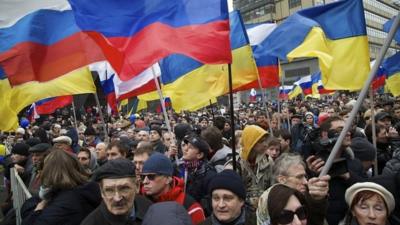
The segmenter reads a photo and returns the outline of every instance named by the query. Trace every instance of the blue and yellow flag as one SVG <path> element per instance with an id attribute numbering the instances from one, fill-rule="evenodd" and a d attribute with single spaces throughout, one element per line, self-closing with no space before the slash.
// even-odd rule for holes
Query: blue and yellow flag
<path id="1" fill-rule="evenodd" d="M 386 59 L 382 64 L 383 70 L 384 70 L 387 77 L 386 84 L 388 89 L 393 95 L 394 96 L 399 96 L 400 94 L 400 52 L 399 52 L 394 55 Z"/>
<path id="2" fill-rule="evenodd" d="M 298 11 L 289 17 L 270 34 L 266 43 L 266 48 L 271 55 L 277 56 L 282 60 L 292 60 L 296 58 L 307 57 L 317 57 L 322 75 L 322 80 L 325 88 L 333 90 L 356 90 L 361 89 L 368 75 L 370 69 L 369 64 L 369 54 L 367 34 L 362 0 L 342 0 L 328 4 Z"/>
<path id="3" fill-rule="evenodd" d="M 0 75 L 0 119 L 0 131 L 13 131 L 18 128 L 18 113 L 26 107 L 39 100 L 51 97 L 87 93 L 95 93 L 96 89 L 90 71 L 86 68 L 82 69 L 79 69 L 57 78 L 46 82 L 39 82 L 35 81 L 26 83 L 12 87 L 4 73 Z"/>
<path id="4" fill-rule="evenodd" d="M 195 110 L 209 105 L 209 99 L 213 99 L 229 92 L 228 83 L 228 68 L 227 64 L 215 65 L 205 65 L 190 58 L 180 55 L 173 55 L 165 59 L 160 62 L 161 74 L 161 80 L 163 84 L 162 89 L 164 96 L 169 96 L 173 104 L 173 108 L 177 111 L 186 110 Z M 254 81 L 258 79 L 258 73 L 256 64 L 252 54 L 252 50 L 240 15 L 238 11 L 235 11 L 230 14 L 230 42 L 233 60 L 232 65 L 232 71 L 233 89 L 237 88 Z M 141 100 L 150 101 L 158 98 L 157 92 L 153 92 L 137 97 Z"/>

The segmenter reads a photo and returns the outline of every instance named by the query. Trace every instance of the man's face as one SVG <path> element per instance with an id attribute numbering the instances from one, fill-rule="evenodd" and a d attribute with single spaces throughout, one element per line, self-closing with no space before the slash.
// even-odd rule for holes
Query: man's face
<path id="1" fill-rule="evenodd" d="M 133 140 L 136 134 L 134 130 L 132 129 L 128 129 L 127 131 L 127 135 L 129 139 Z"/>
<path id="2" fill-rule="evenodd" d="M 329 108 L 327 111 L 328 116 L 331 117 L 335 115 L 336 114 L 334 109 L 333 108 Z"/>
<path id="3" fill-rule="evenodd" d="M 119 178 L 117 179 L 103 179 L 101 182 L 101 194 L 104 202 L 109 212 L 114 215 L 128 215 L 133 207 L 134 199 L 135 197 L 136 187 L 134 178 Z"/>
<path id="4" fill-rule="evenodd" d="M 187 148 L 183 149 L 182 147 L 183 153 L 183 160 L 187 161 L 191 161 L 198 160 L 202 158 L 202 153 L 194 146 L 190 143 L 188 143 L 187 146 Z"/>
<path id="5" fill-rule="evenodd" d="M 22 162 L 27 159 L 27 156 L 22 155 L 18 154 L 12 154 L 11 157 L 12 162 L 16 164 L 18 164 Z"/>
<path id="6" fill-rule="evenodd" d="M 171 181 L 170 177 L 154 174 L 142 174 L 141 176 L 141 180 L 143 184 L 143 188 L 145 195 L 150 196 L 152 196 L 156 198 L 160 196 L 166 188 L 167 188 Z"/>
<path id="7" fill-rule="evenodd" d="M 107 158 L 106 145 L 104 143 L 100 143 L 98 144 L 97 144 L 95 149 L 96 155 L 98 160 L 103 160 Z"/>
<path id="8" fill-rule="evenodd" d="M 391 126 L 391 121 L 389 117 L 386 117 L 382 119 L 377 121 L 377 125 L 378 124 L 385 127 L 388 131 Z"/>
<path id="9" fill-rule="evenodd" d="M 292 126 L 300 123 L 301 122 L 300 118 L 297 118 L 295 117 L 291 119 Z"/>
<path id="10" fill-rule="evenodd" d="M 204 119 L 200 122 L 200 127 L 203 128 L 207 128 L 208 125 L 208 121 Z"/>
<path id="11" fill-rule="evenodd" d="M 223 223 L 228 223 L 234 220 L 240 216 L 242 208 L 244 204 L 244 201 L 240 199 L 232 192 L 228 190 L 224 189 L 215 189 L 212 193 L 212 203 L 213 213 L 216 218 Z"/>
<path id="12" fill-rule="evenodd" d="M 90 156 L 86 153 L 88 152 L 81 151 L 83 152 L 79 152 L 77 156 L 78 159 L 81 164 L 84 168 L 88 168 L 89 166 L 90 160 Z"/>
<path id="13" fill-rule="evenodd" d="M 149 133 L 147 131 L 142 130 L 141 132 L 140 130 L 137 134 L 137 140 L 140 141 L 149 141 Z"/>
<path id="14" fill-rule="evenodd" d="M 336 120 L 338 121 L 333 121 L 331 122 L 331 126 L 330 130 L 331 132 L 335 132 L 339 134 L 343 130 L 345 123 L 343 120 Z M 342 143 L 342 145 L 343 147 L 347 147 L 351 145 L 351 133 L 349 132 L 348 131 Z"/>
<path id="15" fill-rule="evenodd" d="M 135 172 L 137 176 L 141 174 L 143 167 L 143 166 L 145 162 L 149 157 L 150 156 L 146 153 L 142 153 L 144 154 L 134 154 L 133 161 L 135 165 Z"/>
<path id="16" fill-rule="evenodd" d="M 382 130 L 381 128 L 377 134 L 377 142 L 380 143 L 387 143 L 388 141 L 388 133 L 386 129 L 382 128 Z"/>
<path id="17" fill-rule="evenodd" d="M 176 142 L 175 134 L 174 133 L 166 132 L 163 135 L 163 142 L 166 147 L 169 148 L 171 144 L 175 144 Z"/>
<path id="18" fill-rule="evenodd" d="M 400 119 L 400 109 L 396 109 L 395 111 L 394 109 L 394 114 L 395 118 Z"/>
<path id="19" fill-rule="evenodd" d="M 151 142 L 157 141 L 160 140 L 161 137 L 160 136 L 158 132 L 154 130 L 152 130 L 151 129 L 149 138 Z"/>
<path id="20" fill-rule="evenodd" d="M 46 152 L 33 152 L 31 155 L 32 162 L 34 166 L 38 166 L 45 161 L 44 160 L 44 159 L 46 155 Z"/>
<path id="21" fill-rule="evenodd" d="M 87 135 L 86 138 L 86 143 L 91 143 L 95 141 L 95 136 L 93 135 Z"/>
<path id="22" fill-rule="evenodd" d="M 125 158 L 125 157 L 116 146 L 114 146 L 110 149 L 107 149 L 107 160 L 111 160 L 121 158 Z"/>
<path id="23" fill-rule="evenodd" d="M 303 165 L 299 164 L 294 164 L 296 165 L 291 165 L 286 172 L 287 175 L 279 175 L 278 179 L 279 183 L 282 183 L 290 187 L 299 191 L 304 194 L 306 191 L 307 181 L 305 169 Z"/>

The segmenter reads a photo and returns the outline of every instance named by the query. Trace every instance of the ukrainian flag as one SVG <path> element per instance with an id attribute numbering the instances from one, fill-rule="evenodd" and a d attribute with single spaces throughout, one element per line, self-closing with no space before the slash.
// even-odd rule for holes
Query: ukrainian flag
<path id="1" fill-rule="evenodd" d="M 51 97 L 87 93 L 95 93 L 96 89 L 90 71 L 86 68 L 82 69 L 79 69 L 57 78 L 46 82 L 39 82 L 35 81 L 29 82 L 15 86 L 11 86 L 4 72 L 0 71 L 0 131 L 15 131 L 18 127 L 18 113 L 26 107 L 39 100 Z"/>
<path id="2" fill-rule="evenodd" d="M 282 60 L 292 60 L 296 58 L 309 57 L 317 57 L 319 61 L 319 66 L 322 73 L 322 81 L 326 89 L 337 90 L 357 90 L 362 88 L 370 70 L 369 63 L 369 57 L 368 42 L 362 0 L 344 0 L 299 11 L 289 17 L 271 33 L 266 43 L 266 47 L 271 55 L 275 55 Z"/>
<path id="3" fill-rule="evenodd" d="M 296 85 L 290 93 L 289 91 L 288 97 L 290 100 L 297 97 L 297 96 L 302 94 L 303 93 L 302 88 L 298 85 Z"/>
<path id="4" fill-rule="evenodd" d="M 394 55 L 388 58 L 384 61 L 382 65 L 383 69 L 387 75 L 387 77 L 386 84 L 389 90 L 393 95 L 394 96 L 399 96 L 400 94 L 400 52 L 399 52 Z"/>
<path id="5" fill-rule="evenodd" d="M 192 59 L 182 55 L 175 55 L 167 57 L 160 62 L 161 74 L 161 80 L 163 84 L 162 90 L 164 96 L 169 96 L 173 104 L 173 108 L 177 111 L 186 110 L 195 110 L 209 105 L 209 100 L 225 94 L 229 92 L 228 81 L 228 68 L 227 64 L 215 65 L 205 65 Z M 233 60 L 232 65 L 232 75 L 233 89 L 237 88 L 254 81 L 258 79 L 258 70 L 253 56 L 251 47 L 240 15 L 238 11 L 230 12 L 230 42 Z M 149 101 L 159 98 L 156 92 L 138 96 L 139 100 Z"/>

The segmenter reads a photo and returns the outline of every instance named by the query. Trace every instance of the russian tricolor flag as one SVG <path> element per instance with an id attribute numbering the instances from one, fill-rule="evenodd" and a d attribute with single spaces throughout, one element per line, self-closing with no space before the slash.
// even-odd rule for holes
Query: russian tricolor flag
<path id="1" fill-rule="evenodd" d="M 307 76 L 302 77 L 297 81 L 293 84 L 295 85 L 299 85 L 302 90 L 304 95 L 308 95 L 312 94 L 312 82 L 311 75 L 307 75 Z"/>
<path id="2" fill-rule="evenodd" d="M 293 89 L 293 85 L 287 86 L 289 85 L 283 85 L 285 86 L 281 86 L 279 89 L 279 98 L 282 99 L 288 99 L 289 92 L 290 93 Z"/>
<path id="3" fill-rule="evenodd" d="M 104 59 L 101 50 L 91 38 L 80 30 L 76 24 L 75 19 L 69 4 L 66 0 L 17 0 L 15 1 L 1 1 L 0 4 L 1 13 L 0 18 L 0 66 L 4 71 L 11 85 L 14 86 L 32 81 L 46 82 L 52 80 L 96 61 Z"/>
<path id="4" fill-rule="evenodd" d="M 77 0 L 69 0 L 72 6 L 78 26 L 90 36 L 102 49 L 106 57 L 120 78 L 125 81 L 139 74 L 161 59 L 172 54 L 181 54 L 192 58 L 204 64 L 224 64 L 231 63 L 232 59 L 229 38 L 229 17 L 227 0 L 120 0 L 116 1 L 96 0 L 87 1 Z"/>
<path id="5" fill-rule="evenodd" d="M 44 115 L 53 113 L 58 109 L 69 105 L 72 104 L 73 98 L 73 96 L 69 95 L 67 96 L 62 96 L 47 98 L 36 102 L 32 104 L 34 107 L 34 112 L 39 115 Z"/>

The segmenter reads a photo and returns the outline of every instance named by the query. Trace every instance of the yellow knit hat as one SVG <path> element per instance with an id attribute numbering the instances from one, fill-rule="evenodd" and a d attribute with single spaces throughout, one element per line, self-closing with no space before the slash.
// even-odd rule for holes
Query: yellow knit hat
<path id="1" fill-rule="evenodd" d="M 242 144 L 243 148 L 241 152 L 241 157 L 243 160 L 247 160 L 250 153 L 255 144 L 265 135 L 269 133 L 262 128 L 256 125 L 249 125 L 244 128 L 242 135 Z"/>

